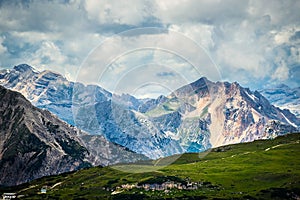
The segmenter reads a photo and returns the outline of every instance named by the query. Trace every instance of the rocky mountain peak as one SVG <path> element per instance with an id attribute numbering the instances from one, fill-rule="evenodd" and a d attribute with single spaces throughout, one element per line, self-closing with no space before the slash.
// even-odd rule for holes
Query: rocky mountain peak
<path id="1" fill-rule="evenodd" d="M 196 94 L 199 96 L 205 96 L 209 94 L 210 92 L 212 82 L 210 81 L 205 77 L 201 77 L 201 78 L 197 80 L 178 89 L 171 93 L 170 97 L 175 97 L 179 99 L 184 99 L 195 94 Z"/>
<path id="2" fill-rule="evenodd" d="M 207 86 L 207 84 L 211 83 L 211 81 L 209 81 L 206 77 L 202 77 L 197 80 L 189 84 L 193 89 L 196 89 L 201 88 Z"/>
<path id="3" fill-rule="evenodd" d="M 34 71 L 32 67 L 30 65 L 24 64 L 20 64 L 16 66 L 13 68 L 13 69 L 19 72 L 23 72 L 32 71 L 33 72 Z"/>
<path id="4" fill-rule="evenodd" d="M 45 70 L 41 72 L 42 77 L 46 78 L 46 79 L 54 81 L 60 79 L 62 79 L 67 80 L 60 74 L 56 73 L 49 70 Z"/>

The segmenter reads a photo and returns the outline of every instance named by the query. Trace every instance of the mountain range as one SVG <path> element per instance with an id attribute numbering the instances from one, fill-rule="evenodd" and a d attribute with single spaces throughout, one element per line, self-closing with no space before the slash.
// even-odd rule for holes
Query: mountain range
<path id="1" fill-rule="evenodd" d="M 36 106 L 50 111 L 66 122 L 92 135 L 86 137 L 95 137 L 95 135 L 102 135 L 109 141 L 123 146 L 136 153 L 143 154 L 152 159 L 187 152 L 197 152 L 206 150 L 210 148 L 234 143 L 247 142 L 259 139 L 273 138 L 288 132 L 298 132 L 300 120 L 288 110 L 275 107 L 263 96 L 257 91 L 253 92 L 247 88 L 244 88 L 237 83 L 221 82 L 213 82 L 203 77 L 196 81 L 176 90 L 167 96 L 161 96 L 156 99 L 139 99 L 127 94 L 123 95 L 113 94 L 96 85 L 85 85 L 81 83 L 69 81 L 61 75 L 50 71 L 36 71 L 30 65 L 22 64 L 8 70 L 1 70 L 0 75 L 0 84 L 7 88 L 20 92 Z"/>
<path id="2" fill-rule="evenodd" d="M 299 118 L 300 116 L 300 87 L 292 88 L 291 89 L 288 85 L 282 84 L 272 87 L 268 87 L 258 91 L 262 94 L 274 105 L 281 108 L 282 109 L 287 109 L 289 110 Z"/>

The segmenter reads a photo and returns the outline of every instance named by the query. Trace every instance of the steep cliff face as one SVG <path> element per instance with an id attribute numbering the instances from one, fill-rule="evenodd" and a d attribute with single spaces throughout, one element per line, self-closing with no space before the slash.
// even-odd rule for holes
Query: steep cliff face
<path id="1" fill-rule="evenodd" d="M 50 112 L 37 109 L 33 106 L 20 94 L 8 90 L 0 86 L 0 134 L 1 138 L 0 149 L 0 184 L 9 185 L 19 184 L 43 176 L 65 172 L 87 167 L 92 165 L 86 159 L 88 156 L 88 150 L 80 144 L 80 141 L 77 137 L 81 132 L 75 129 L 55 118 Z"/>
<path id="2" fill-rule="evenodd" d="M 94 136 L 91 140 L 89 135 L 70 125 L 60 120 L 48 111 L 39 109 L 35 107 L 19 93 L 8 90 L 0 85 L 0 185 L 16 185 L 44 176 L 62 173 L 76 170 L 94 165 L 106 165 L 121 162 L 132 162 L 141 159 L 146 159 L 145 157 L 129 151 L 125 148 L 107 141 L 103 136 Z"/>
<path id="3" fill-rule="evenodd" d="M 130 150 L 147 156 L 151 158 L 156 158 L 186 152 L 200 152 L 212 147 L 228 144 L 251 141 L 262 138 L 270 138 L 284 133 L 297 131 L 300 121 L 288 110 L 282 110 L 273 106 L 258 92 L 253 92 L 246 88 L 241 87 L 238 83 L 218 82 L 212 82 L 205 78 L 201 78 L 193 83 L 184 86 L 167 96 L 161 96 L 156 99 L 140 100 L 128 95 L 122 95 L 112 94 L 98 86 L 70 82 L 61 76 L 50 71 L 36 72 L 28 65 L 20 65 L 11 70 L 0 71 L 0 84 L 21 92 L 37 106 L 48 109 L 62 119 L 93 135 L 101 135 L 110 141 L 126 147 Z M 93 137 L 85 137 L 92 139 Z"/>

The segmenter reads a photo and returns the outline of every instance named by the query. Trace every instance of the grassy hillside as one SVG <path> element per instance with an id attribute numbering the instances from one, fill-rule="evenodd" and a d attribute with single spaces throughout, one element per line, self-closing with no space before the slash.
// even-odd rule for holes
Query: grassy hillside
<path id="1" fill-rule="evenodd" d="M 101 168 L 97 167 L 57 176 L 47 177 L 13 188 L 1 188 L 0 192 L 17 192 L 21 199 L 295 199 L 300 198 L 300 161 L 299 157 L 300 149 L 300 134 L 290 134 L 271 140 L 257 141 L 249 143 L 230 145 L 213 149 L 209 152 L 198 154 L 184 154 L 172 164 L 165 167 L 162 166 L 175 158 L 170 157 L 154 161 Z M 198 189 L 191 190 L 177 189 L 173 189 L 158 191 L 146 190 L 142 188 L 124 189 L 119 187 L 123 184 L 136 184 L 141 185 L 147 183 L 151 184 L 155 183 L 159 184 L 168 180 L 177 183 L 182 183 L 193 182 L 198 183 Z M 43 186 L 48 186 L 47 194 L 38 194 Z"/>

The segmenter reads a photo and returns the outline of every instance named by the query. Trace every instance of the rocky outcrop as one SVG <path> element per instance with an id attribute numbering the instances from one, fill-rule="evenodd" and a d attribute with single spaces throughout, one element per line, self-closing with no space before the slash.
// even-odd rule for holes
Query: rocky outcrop
<path id="1" fill-rule="evenodd" d="M 29 103 L 21 94 L 10 91 L 0 86 L 0 134 L 1 138 L 0 149 L 0 184 L 9 185 L 13 185 L 22 183 L 43 176 L 61 173 L 76 170 L 85 167 L 92 166 L 86 159 L 89 153 L 87 149 L 81 145 L 77 136 L 82 133 L 80 131 L 55 118 L 49 111 L 44 111 L 36 108 Z"/>

